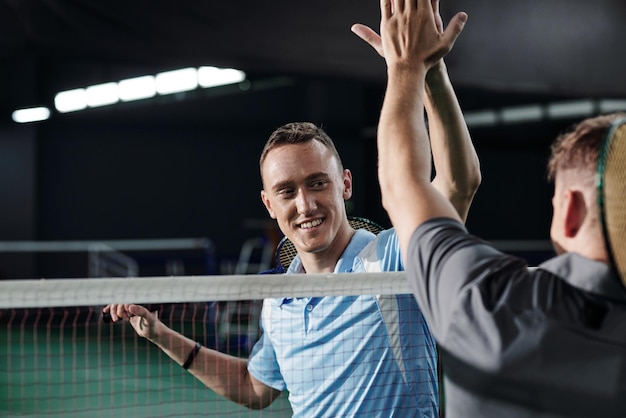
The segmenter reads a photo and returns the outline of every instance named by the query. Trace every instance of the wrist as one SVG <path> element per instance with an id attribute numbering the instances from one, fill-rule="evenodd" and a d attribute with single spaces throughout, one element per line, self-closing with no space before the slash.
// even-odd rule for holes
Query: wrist
<path id="1" fill-rule="evenodd" d="M 444 64 L 442 59 L 428 71 L 425 78 L 426 82 L 425 88 L 428 95 L 434 95 L 438 92 L 444 92 L 450 86 L 450 82 L 445 64 Z"/>
<path id="2" fill-rule="evenodd" d="M 152 327 L 150 334 L 145 337 L 154 344 L 163 349 L 167 349 L 171 343 L 178 333 L 177 333 L 163 324 L 160 320 L 156 320 Z"/>
<path id="3" fill-rule="evenodd" d="M 447 73 L 447 69 L 443 60 L 444 59 L 440 59 L 439 61 L 428 70 L 426 77 L 427 81 L 436 81 L 445 78 Z"/>
<path id="4" fill-rule="evenodd" d="M 415 83 L 420 84 L 424 83 L 428 70 L 423 63 L 419 65 L 409 65 L 397 64 L 388 66 L 387 72 L 388 74 L 388 82 L 398 82 L 402 84 L 411 84 Z"/>
<path id="5" fill-rule="evenodd" d="M 195 344 L 191 351 L 189 353 L 186 359 L 182 365 L 182 369 L 188 370 L 190 366 L 191 366 L 195 359 L 202 346 L 199 342 L 195 342 Z"/>

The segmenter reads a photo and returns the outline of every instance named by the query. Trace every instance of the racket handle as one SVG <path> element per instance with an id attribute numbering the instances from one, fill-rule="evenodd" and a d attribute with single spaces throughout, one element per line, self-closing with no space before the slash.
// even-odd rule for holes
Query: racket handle
<path id="1" fill-rule="evenodd" d="M 109 312 L 101 312 L 101 314 L 100 318 L 103 323 L 107 323 L 108 324 L 112 322 L 112 318 Z"/>

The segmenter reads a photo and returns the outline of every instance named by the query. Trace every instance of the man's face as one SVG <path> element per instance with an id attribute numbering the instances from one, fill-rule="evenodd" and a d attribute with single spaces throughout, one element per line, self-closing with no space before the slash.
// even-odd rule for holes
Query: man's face
<path id="1" fill-rule="evenodd" d="M 298 251 L 312 252 L 316 253 L 328 249 L 336 238 L 340 229 L 347 218 L 344 202 L 352 196 L 352 178 L 349 170 L 342 171 L 336 158 L 332 152 L 316 139 L 306 143 L 281 145 L 269 152 L 261 168 L 264 186 L 260 196 L 271 217 L 276 219 L 281 230 L 293 243 Z"/>

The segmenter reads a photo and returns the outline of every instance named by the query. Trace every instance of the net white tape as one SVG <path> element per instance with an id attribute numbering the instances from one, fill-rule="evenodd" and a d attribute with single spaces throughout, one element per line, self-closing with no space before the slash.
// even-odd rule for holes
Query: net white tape
<path id="1" fill-rule="evenodd" d="M 309 297 L 359 295 L 400 294 L 411 293 L 404 271 L 391 273 L 351 273 L 329 274 L 275 275 L 170 276 L 164 277 L 68 279 L 8 280 L 0 281 L 0 308 L 24 308 L 103 305 L 111 303 L 163 303 L 250 300 L 278 297 Z"/>

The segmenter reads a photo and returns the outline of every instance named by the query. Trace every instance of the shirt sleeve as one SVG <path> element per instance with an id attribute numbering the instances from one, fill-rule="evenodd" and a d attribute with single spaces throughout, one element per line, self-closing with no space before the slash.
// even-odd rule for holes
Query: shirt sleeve
<path id="1" fill-rule="evenodd" d="M 430 220 L 419 226 L 412 235 L 409 245 L 406 267 L 409 283 L 435 337 L 440 342 L 444 341 L 451 326 L 456 312 L 472 313 L 474 304 L 482 305 L 496 299 L 500 290 L 493 286 L 479 286 L 478 284 L 492 277 L 503 277 L 507 271 L 517 269 L 526 271 L 526 265 L 523 260 L 501 253 L 483 240 L 469 234 L 464 226 L 457 221 L 447 218 L 440 218 Z M 481 294 L 486 288 L 490 295 Z"/>
<path id="2" fill-rule="evenodd" d="M 404 271 L 404 265 L 402 260 L 399 241 L 394 228 L 382 232 L 378 235 L 377 256 L 380 265 L 381 271 Z"/>
<path id="3" fill-rule="evenodd" d="M 404 271 L 404 267 L 401 256 L 399 242 L 394 229 L 389 229 L 378 234 L 375 239 L 368 243 L 359 253 L 354 259 L 352 271 L 381 272 Z"/>
<path id="4" fill-rule="evenodd" d="M 286 389 L 286 385 L 283 379 L 273 346 L 269 337 L 269 330 L 265 330 L 264 317 L 262 313 L 261 325 L 262 333 L 260 338 L 254 346 L 249 357 L 248 364 L 248 371 L 252 376 L 266 385 L 271 387 L 277 390 L 282 391 Z M 264 311 L 271 308 L 270 304 L 265 302 L 263 308 Z"/>

